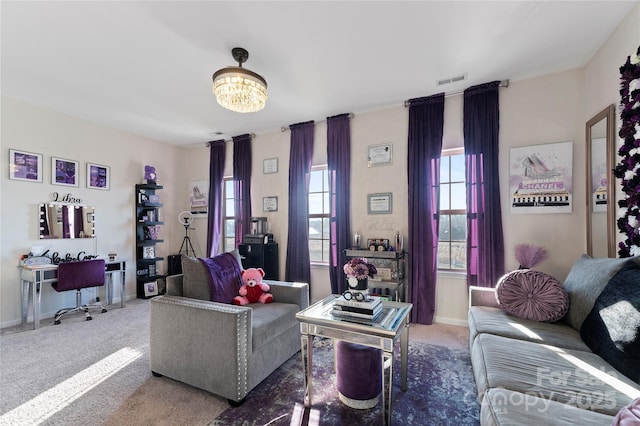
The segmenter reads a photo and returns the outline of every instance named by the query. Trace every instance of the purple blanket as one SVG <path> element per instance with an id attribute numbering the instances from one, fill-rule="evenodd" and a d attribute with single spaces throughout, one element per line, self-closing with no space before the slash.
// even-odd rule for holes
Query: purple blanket
<path id="1" fill-rule="evenodd" d="M 236 257 L 228 253 L 224 253 L 212 258 L 198 258 L 204 266 L 208 274 L 211 296 L 211 300 L 215 302 L 226 303 L 232 303 L 234 297 L 238 295 L 238 292 L 241 285 L 241 270 Z"/>

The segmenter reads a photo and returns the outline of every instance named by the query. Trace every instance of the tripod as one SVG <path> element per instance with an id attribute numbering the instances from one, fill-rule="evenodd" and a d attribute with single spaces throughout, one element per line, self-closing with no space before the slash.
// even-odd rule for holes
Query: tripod
<path id="1" fill-rule="evenodd" d="M 190 224 L 188 220 L 185 220 L 183 225 L 185 229 L 185 235 L 182 242 L 179 252 L 179 254 L 182 254 L 183 248 L 185 249 L 185 253 L 188 257 L 189 255 L 189 250 L 190 248 L 195 258 L 196 254 L 195 250 L 192 245 L 188 232 L 189 229 L 195 229 L 193 228 L 189 228 L 189 224 Z"/>

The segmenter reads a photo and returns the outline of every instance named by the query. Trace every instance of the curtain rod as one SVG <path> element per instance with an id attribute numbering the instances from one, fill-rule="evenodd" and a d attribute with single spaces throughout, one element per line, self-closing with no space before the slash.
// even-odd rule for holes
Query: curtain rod
<path id="1" fill-rule="evenodd" d="M 252 139 L 256 137 L 256 134 L 254 133 L 250 133 L 250 136 Z M 231 138 L 229 139 L 224 139 L 224 142 L 230 142 L 234 140 Z M 210 142 L 206 142 L 206 147 L 208 147 L 212 144 L 210 143 L 215 141 L 208 141 Z"/>
<path id="2" fill-rule="evenodd" d="M 459 90 L 445 93 L 445 98 L 448 97 L 456 96 L 462 94 L 463 94 L 466 89 L 462 89 L 464 90 Z M 499 87 L 502 88 L 508 88 L 509 86 L 509 79 L 500 81 Z M 405 108 L 410 106 L 410 102 L 411 101 L 407 100 L 404 103 Z"/>
<path id="3" fill-rule="evenodd" d="M 281 127 L 281 132 L 285 132 L 290 129 L 288 128 L 290 127 L 283 127 L 285 126 Z M 348 113 L 349 118 L 354 118 L 354 113 L 350 112 L 351 113 Z M 326 119 L 321 120 L 315 121 L 315 123 L 320 123 L 326 121 Z"/>

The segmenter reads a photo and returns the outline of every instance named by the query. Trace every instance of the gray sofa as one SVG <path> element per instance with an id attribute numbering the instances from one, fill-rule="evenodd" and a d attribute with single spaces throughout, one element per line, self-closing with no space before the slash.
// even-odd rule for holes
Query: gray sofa
<path id="1" fill-rule="evenodd" d="M 600 301 L 627 262 L 638 262 L 638 259 L 592 259 L 584 255 L 573 266 L 563 286 L 569 297 L 569 311 L 561 321 L 553 323 L 533 321 L 509 315 L 501 308 L 496 299 L 495 289 L 474 287 L 470 288 L 470 304 L 468 317 L 471 357 L 481 408 L 481 425 L 611 425 L 615 415 L 629 403 L 640 396 L 640 387 L 636 372 L 631 373 L 633 380 L 614 368 L 610 363 L 619 364 L 609 355 L 600 356 L 592 351 L 593 343 L 587 344 L 585 340 L 591 341 L 607 340 L 600 337 L 591 338 L 590 317 Z M 634 266 L 625 279 L 638 288 L 640 269 Z M 638 313 L 638 290 L 630 298 L 632 316 Z M 632 321 L 629 327 L 638 340 L 638 324 Z M 626 354 L 637 360 L 640 355 L 634 348 L 634 353 Z M 630 343 L 637 349 L 638 341 Z M 621 317 L 629 316 L 622 312 Z"/>
<path id="2" fill-rule="evenodd" d="M 308 284 L 273 281 L 265 281 L 270 285 L 274 303 L 241 306 L 183 297 L 183 274 L 167 277 L 167 294 L 150 300 L 150 367 L 155 376 L 162 375 L 227 398 L 232 405 L 241 402 L 250 391 L 293 355 L 300 350 L 300 333 L 295 314 L 309 305 Z"/>

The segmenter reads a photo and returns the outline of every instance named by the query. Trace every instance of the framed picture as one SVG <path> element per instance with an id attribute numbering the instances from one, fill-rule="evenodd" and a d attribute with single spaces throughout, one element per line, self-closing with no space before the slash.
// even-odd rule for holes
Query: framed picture
<path id="1" fill-rule="evenodd" d="M 392 162 L 392 143 L 385 143 L 387 144 L 369 145 L 367 149 L 368 167 L 377 166 L 390 165 Z"/>
<path id="2" fill-rule="evenodd" d="M 9 178 L 15 180 L 20 180 L 34 182 L 42 182 L 43 178 L 43 156 L 39 154 L 11 149 L 9 151 Z"/>
<path id="3" fill-rule="evenodd" d="M 86 179 L 87 188 L 106 190 L 110 190 L 110 167 L 91 163 L 87 163 L 87 181 Z"/>
<path id="4" fill-rule="evenodd" d="M 155 246 L 144 246 L 142 255 L 143 259 L 154 259 L 156 256 L 155 250 Z"/>
<path id="5" fill-rule="evenodd" d="M 263 160 L 263 174 L 267 174 L 276 173 L 278 172 L 278 158 L 269 158 L 271 159 L 267 159 Z"/>
<path id="6" fill-rule="evenodd" d="M 392 193 L 378 193 L 376 194 L 368 194 L 368 214 L 392 214 Z"/>
<path id="7" fill-rule="evenodd" d="M 509 182 L 510 186 L 511 214 L 534 213 L 572 213 L 572 172 L 573 142 L 564 142 L 512 148 L 510 150 L 510 171 Z"/>
<path id="8" fill-rule="evenodd" d="M 51 183 L 53 184 L 67 186 L 72 186 L 79 187 L 79 162 L 55 157 L 52 157 L 51 176 Z"/>
<path id="9" fill-rule="evenodd" d="M 144 291 L 145 297 L 148 297 L 158 295 L 158 285 L 157 281 L 152 281 L 154 282 L 148 282 L 144 283 Z"/>
<path id="10" fill-rule="evenodd" d="M 267 197 L 263 197 L 263 211 L 266 212 L 276 212 L 278 209 L 278 198 L 275 196 L 271 196 Z"/>
<path id="11" fill-rule="evenodd" d="M 209 183 L 206 179 L 202 181 L 194 181 L 189 184 L 190 204 L 190 210 L 192 214 L 197 215 L 206 215 L 208 210 L 208 197 Z"/>

